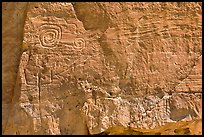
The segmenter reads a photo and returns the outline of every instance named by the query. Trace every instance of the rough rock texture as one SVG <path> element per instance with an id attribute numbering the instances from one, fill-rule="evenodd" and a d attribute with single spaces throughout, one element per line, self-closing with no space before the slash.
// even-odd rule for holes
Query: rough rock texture
<path id="1" fill-rule="evenodd" d="M 128 127 L 118 126 L 114 126 L 109 128 L 103 132 L 99 134 L 95 134 L 98 135 L 201 135 L 202 133 L 202 120 L 200 119 L 195 119 L 197 120 L 185 121 L 173 122 L 169 123 L 164 126 L 160 126 L 154 129 L 141 129 Z"/>
<path id="2" fill-rule="evenodd" d="M 191 2 L 193 3 L 177 2 L 170 3 L 158 2 L 154 3 L 132 2 L 128 3 L 124 2 L 110 2 L 72 3 L 64 2 L 60 3 L 50 2 L 48 3 L 33 3 L 28 5 L 26 20 L 24 27 L 24 37 L 22 47 L 23 52 L 19 67 L 19 76 L 20 80 L 16 80 L 18 87 L 14 95 L 15 102 L 13 108 L 10 112 L 4 132 L 6 134 L 97 134 L 115 125 L 127 127 L 150 129 L 163 125 L 168 122 L 186 121 L 198 118 L 202 118 L 202 93 L 202 86 L 201 82 L 202 78 L 202 7 L 201 3 Z"/>

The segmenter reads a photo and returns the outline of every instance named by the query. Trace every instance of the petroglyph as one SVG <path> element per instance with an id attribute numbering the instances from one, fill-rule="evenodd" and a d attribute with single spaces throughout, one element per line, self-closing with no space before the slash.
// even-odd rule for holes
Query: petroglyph
<path id="1" fill-rule="evenodd" d="M 201 116 L 201 92 L 202 87 L 201 80 L 201 47 L 202 41 L 201 30 L 202 26 L 200 13 L 190 6 L 182 6 L 178 9 L 176 5 L 161 3 L 94 3 L 61 3 L 50 2 L 46 3 L 34 3 L 29 6 L 24 29 L 24 46 L 19 69 L 21 81 L 20 80 L 19 109 L 17 115 L 22 115 L 31 122 L 32 130 L 32 134 L 66 134 L 99 133 L 114 125 L 138 128 L 153 128 L 163 125 L 168 122 L 174 122 L 178 120 L 190 120 Z M 12 128 L 11 130 L 18 134 L 23 133 L 17 129 Z M 20 127 L 26 123 L 17 122 L 16 127 Z M 170 6 L 168 11 L 166 6 Z M 183 92 L 180 97 L 180 92 Z"/>
<path id="2" fill-rule="evenodd" d="M 34 128 L 34 133 L 43 132 L 42 127 L 44 124 L 46 129 L 47 125 L 46 121 L 50 121 L 48 117 L 53 117 L 54 113 L 62 109 L 61 105 L 66 98 L 67 97 L 63 97 L 65 91 L 60 91 L 63 83 L 69 82 L 68 77 L 70 76 L 70 72 L 74 70 L 76 66 L 79 66 L 85 62 L 88 58 L 84 51 L 86 47 L 86 42 L 84 36 L 82 36 L 81 28 L 77 28 L 79 23 L 75 18 L 75 20 L 71 19 L 60 18 L 53 16 L 43 16 L 39 15 L 35 17 L 31 17 L 26 20 L 24 36 L 24 43 L 28 43 L 31 47 L 24 53 L 25 54 L 21 57 L 25 59 L 21 61 L 20 69 L 22 84 L 22 93 L 20 97 L 21 101 L 21 108 L 32 118 L 34 123 L 36 124 Z M 47 132 L 49 135 L 52 131 Z M 62 98 L 62 101 L 58 100 Z M 55 103 L 55 106 L 51 105 Z M 57 104 L 60 107 L 56 107 Z M 71 88 L 70 86 L 67 90 Z M 52 94 L 54 96 L 49 96 Z M 54 123 L 56 122 L 52 121 Z"/>
<path id="3" fill-rule="evenodd" d="M 41 26 L 40 25 L 39 39 L 42 46 L 45 47 L 51 48 L 56 46 L 58 45 L 60 40 L 61 40 L 62 31 L 60 27 L 58 25 L 50 24 L 45 24 Z"/>
<path id="4" fill-rule="evenodd" d="M 84 38 L 78 38 L 79 33 L 80 34 L 77 29 L 78 29 L 76 24 L 74 23 L 68 23 L 69 21 L 64 20 L 66 19 L 58 18 L 53 16 L 47 17 L 43 17 L 39 15 L 39 16 L 31 18 L 28 20 L 26 26 L 34 26 L 25 28 L 25 34 L 24 41 L 28 42 L 35 41 L 35 44 L 39 44 L 44 47 L 47 48 L 54 48 L 61 47 L 58 45 L 64 45 L 62 46 L 70 45 L 75 46 L 72 48 L 76 49 L 81 50 L 81 48 L 84 48 L 85 42 L 83 39 Z M 33 37 L 37 37 L 39 39 L 34 39 L 33 41 Z"/>

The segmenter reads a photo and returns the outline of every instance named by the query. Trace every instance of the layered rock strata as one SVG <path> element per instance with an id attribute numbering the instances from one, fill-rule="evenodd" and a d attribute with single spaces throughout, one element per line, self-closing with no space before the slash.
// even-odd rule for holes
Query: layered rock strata
<path id="1" fill-rule="evenodd" d="M 100 133 L 115 125 L 127 127 L 150 129 L 155 128 L 169 122 L 187 121 L 202 117 L 202 82 L 202 9 L 201 3 L 194 2 L 190 3 L 180 2 L 167 3 L 161 2 L 150 3 L 138 2 L 113 2 L 92 2 L 88 3 L 48 2 L 39 3 L 28 3 L 26 19 L 24 27 L 23 40 L 23 52 L 20 60 L 19 71 L 19 80 L 15 80 L 18 86 L 14 94 L 9 94 L 9 98 L 14 98 L 13 106 L 8 116 L 4 134 L 95 134 Z M 7 90 L 4 83 L 5 91 Z"/>

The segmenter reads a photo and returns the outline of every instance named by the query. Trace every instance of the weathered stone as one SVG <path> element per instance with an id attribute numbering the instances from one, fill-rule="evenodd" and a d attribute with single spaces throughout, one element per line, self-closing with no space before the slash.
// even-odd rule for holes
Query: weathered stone
<path id="1" fill-rule="evenodd" d="M 108 127 L 120 125 L 126 127 L 130 126 L 136 128 L 148 129 L 152 129 L 165 124 L 169 122 L 183 121 L 187 121 L 192 120 L 196 118 L 202 118 L 201 94 L 199 93 L 194 94 L 175 93 L 172 95 L 167 94 L 160 98 L 156 96 L 149 96 L 137 98 L 128 97 L 126 96 L 122 97 L 110 98 L 98 98 L 95 104 L 94 100 L 90 101 L 89 103 L 85 103 L 83 107 L 83 111 L 88 122 L 87 124 L 89 127 L 91 134 L 99 133 Z"/>
<path id="2" fill-rule="evenodd" d="M 119 126 L 148 129 L 152 129 L 169 122 L 173 122 L 193 120 L 197 118 L 202 118 L 202 95 L 201 91 L 202 67 L 202 37 L 201 33 L 202 23 L 202 10 L 201 3 L 194 2 L 188 3 L 179 2 L 177 3 L 164 3 L 157 2 L 153 3 L 137 2 L 119 3 L 121 2 L 92 2 L 88 3 L 50 2 L 36 2 L 28 5 L 24 31 L 22 51 L 24 51 L 21 57 L 19 68 L 19 80 L 16 82 L 20 89 L 15 92 L 15 103 L 10 112 L 11 114 L 8 119 L 4 134 L 95 134 L 100 133 L 113 126 Z"/>
<path id="3" fill-rule="evenodd" d="M 20 94 L 19 90 L 16 84 L 18 80 L 17 78 L 18 70 L 21 54 L 22 54 L 21 47 L 23 40 L 23 34 L 24 26 L 26 15 L 27 2 L 12 2 L 6 3 L 8 2 L 2 2 L 2 118 L 3 116 L 2 123 L 2 130 L 4 131 L 12 106 L 12 102 L 15 102 L 13 97 L 17 95 L 18 97 Z"/>
<path id="4" fill-rule="evenodd" d="M 202 120 L 200 119 L 195 119 L 197 120 L 193 120 L 186 122 L 187 121 L 173 122 L 169 123 L 164 126 L 160 126 L 154 129 L 149 129 L 151 130 L 146 129 L 132 128 L 131 127 L 115 126 L 109 128 L 103 132 L 96 135 L 201 135 L 202 133 Z"/>

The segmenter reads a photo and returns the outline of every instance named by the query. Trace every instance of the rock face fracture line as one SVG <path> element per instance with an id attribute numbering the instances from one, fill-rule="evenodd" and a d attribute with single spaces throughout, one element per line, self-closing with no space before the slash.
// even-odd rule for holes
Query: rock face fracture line
<path id="1" fill-rule="evenodd" d="M 17 45 L 17 48 L 19 48 L 19 56 L 15 56 L 18 57 L 17 61 L 17 65 L 16 69 L 17 75 L 15 77 L 15 84 L 13 88 L 11 94 L 12 92 L 11 99 L 11 106 L 9 110 L 8 109 L 9 113 L 8 114 L 7 113 L 8 117 L 7 119 L 4 127 L 2 127 L 2 134 L 4 134 L 7 127 L 8 122 L 10 118 L 11 112 L 12 109 L 13 111 L 13 107 L 15 103 L 13 101 L 14 96 L 18 91 L 16 90 L 20 90 L 19 86 L 19 82 L 21 82 L 17 79 L 20 78 L 19 71 L 19 66 L 22 53 L 20 48 L 23 43 L 23 27 L 21 27 L 25 25 L 25 21 L 27 16 L 27 12 L 29 3 L 28 2 L 22 3 L 10 3 L 4 2 L 1 4 L 5 4 L 6 7 L 4 8 L 9 8 L 6 10 L 10 10 L 10 8 L 12 8 L 11 12 L 12 10 L 14 13 L 14 14 L 10 13 L 11 15 L 17 16 L 18 16 L 19 19 L 21 23 L 18 23 L 17 26 L 18 30 L 19 28 L 19 32 L 17 32 L 16 38 L 19 40 L 21 40 L 19 44 L 21 45 Z M 22 13 L 18 13 L 15 15 L 15 11 L 16 12 L 19 12 L 18 10 L 22 10 L 20 11 Z M 15 51 L 16 48 L 11 49 L 14 51 Z M 7 11 L 1 11 L 4 13 Z M 8 28 L 10 27 L 9 25 Z M 15 31 L 14 33 L 16 33 Z M 12 52 L 11 50 L 10 52 Z"/>

